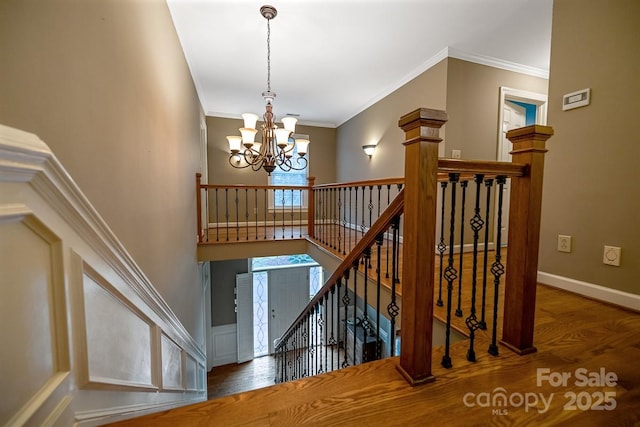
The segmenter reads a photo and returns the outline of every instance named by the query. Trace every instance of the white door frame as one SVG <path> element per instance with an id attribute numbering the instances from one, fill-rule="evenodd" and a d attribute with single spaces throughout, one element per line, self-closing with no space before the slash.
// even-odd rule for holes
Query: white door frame
<path id="1" fill-rule="evenodd" d="M 547 121 L 547 114 L 548 96 L 544 94 L 528 91 L 501 86 L 499 94 L 499 115 L 497 133 L 497 150 L 496 157 L 497 161 L 507 162 L 511 161 L 511 155 L 506 156 L 502 155 L 505 151 L 503 145 L 511 143 L 503 137 L 503 131 L 504 109 L 505 101 L 516 101 L 537 105 L 536 118 L 536 124 L 546 125 Z M 495 249 L 497 242 L 497 208 L 498 198 L 496 197 L 494 205 L 494 211 L 493 215 L 494 225 L 493 241 Z M 505 191 L 505 196 L 509 197 L 511 192 Z M 505 239 L 502 243 L 506 246 L 507 242 L 505 235 Z M 503 212 L 503 216 L 509 214 L 508 212 Z"/>

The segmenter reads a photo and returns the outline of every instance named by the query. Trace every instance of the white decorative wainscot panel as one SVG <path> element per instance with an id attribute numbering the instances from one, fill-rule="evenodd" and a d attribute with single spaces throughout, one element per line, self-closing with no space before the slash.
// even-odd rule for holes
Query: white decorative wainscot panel
<path id="1" fill-rule="evenodd" d="M 5 206 L 0 206 L 0 305 L 0 341 L 2 345 L 0 364 L 0 425 L 22 425 L 27 422 L 36 425 L 43 423 L 46 418 L 53 423 L 69 404 L 68 389 L 70 367 L 65 309 L 64 282 L 61 242 L 48 228 L 32 215 L 25 206 Z"/>
<path id="2" fill-rule="evenodd" d="M 162 374 L 162 383 L 164 389 L 173 390 L 182 390 L 184 389 L 182 381 L 182 349 L 170 339 L 163 334 L 162 333 L 161 340 Z"/>
<path id="3" fill-rule="evenodd" d="M 134 306 L 117 290 L 87 264 L 83 263 L 82 281 L 84 314 L 86 359 L 81 362 L 83 369 L 81 369 L 83 388 L 102 388 L 106 387 L 156 389 L 158 384 L 154 384 L 152 352 L 154 340 L 152 322 L 138 309 Z"/>
<path id="4" fill-rule="evenodd" d="M 198 372 L 197 363 L 191 356 L 187 355 L 185 357 L 185 383 L 186 389 L 194 391 L 198 391 L 198 383 L 197 376 Z"/>
<path id="5" fill-rule="evenodd" d="M 237 328 L 236 324 L 227 324 L 229 325 L 216 326 L 211 328 L 211 340 L 213 344 L 212 364 L 214 367 L 238 362 L 237 361 Z"/>

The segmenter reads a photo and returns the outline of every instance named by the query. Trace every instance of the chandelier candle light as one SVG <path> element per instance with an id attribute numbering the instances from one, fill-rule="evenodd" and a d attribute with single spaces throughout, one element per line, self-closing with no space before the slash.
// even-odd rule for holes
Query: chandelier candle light
<path id="1" fill-rule="evenodd" d="M 266 103 L 266 111 L 263 116 L 263 122 L 261 126 L 262 137 L 260 142 L 255 142 L 255 136 L 257 132 L 256 126 L 258 115 L 250 113 L 241 114 L 244 121 L 244 127 L 239 129 L 242 136 L 227 136 L 230 152 L 229 163 L 236 168 L 245 168 L 251 166 L 254 171 L 264 169 L 269 175 L 278 167 L 284 171 L 305 169 L 308 161 L 305 156 L 310 142 L 308 137 L 304 138 L 299 135 L 294 140 L 295 125 L 298 118 L 287 116 L 282 119 L 282 129 L 275 124 L 275 116 L 272 110 L 272 103 L 276 95 L 271 89 L 270 84 L 270 20 L 276 17 L 277 11 L 274 6 L 266 5 L 260 8 L 260 13 L 267 21 L 267 91 L 261 93 Z M 296 151 L 297 157 L 293 158 Z"/>

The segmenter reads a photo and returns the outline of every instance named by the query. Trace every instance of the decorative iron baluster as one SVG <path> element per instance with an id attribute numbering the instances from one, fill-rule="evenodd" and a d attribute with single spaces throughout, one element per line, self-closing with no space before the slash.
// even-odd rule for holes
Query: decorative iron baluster
<path id="1" fill-rule="evenodd" d="M 356 364 L 356 347 L 355 338 L 357 331 L 358 324 L 357 317 L 357 310 L 358 294 L 357 287 L 358 269 L 359 259 L 357 259 L 352 263 L 353 273 L 353 282 L 354 284 L 353 289 L 354 299 L 353 322 L 354 335 L 353 350 L 353 356 L 352 360 L 354 365 Z M 344 340 L 347 340 L 348 335 L 346 335 Z"/>
<path id="2" fill-rule="evenodd" d="M 335 249 L 334 241 L 335 237 L 334 223 L 335 209 L 335 188 L 330 188 L 330 220 L 329 222 L 330 226 L 329 230 L 330 234 L 330 248 Z"/>
<path id="3" fill-rule="evenodd" d="M 360 234 L 360 239 L 362 239 L 364 235 L 366 226 L 365 223 L 365 186 L 362 186 L 362 221 L 360 226 L 361 236 Z M 364 259 L 362 259 L 361 262 L 364 263 Z"/>
<path id="4" fill-rule="evenodd" d="M 446 319 L 445 342 L 445 352 L 441 363 L 444 368 L 451 368 L 452 364 L 450 354 L 451 313 L 452 309 L 452 299 L 453 283 L 457 277 L 457 272 L 454 266 L 454 259 L 453 255 L 454 251 L 455 217 L 456 197 L 456 184 L 459 179 L 459 174 L 455 173 L 449 173 L 449 181 L 451 184 L 451 190 L 450 229 L 449 244 L 448 265 L 444 272 L 444 276 L 447 281 L 447 312 Z"/>
<path id="5" fill-rule="evenodd" d="M 255 217 L 255 233 L 256 237 L 255 240 L 258 240 L 259 236 L 258 229 L 258 189 L 254 189 L 255 207 L 255 213 L 254 211 Z"/>
<path id="6" fill-rule="evenodd" d="M 267 189 L 264 189 L 264 195 L 263 193 L 264 199 L 264 238 L 266 241 L 267 237 L 267 228 L 268 224 L 267 220 L 267 216 L 268 208 L 267 210 L 268 198 L 268 194 Z"/>
<path id="7" fill-rule="evenodd" d="M 350 228 L 349 235 L 349 251 L 353 250 L 352 249 L 352 238 L 351 240 L 352 234 L 353 234 L 351 230 L 352 228 L 352 213 L 353 209 L 352 200 L 352 191 L 353 187 L 349 187 L 349 230 Z M 357 221 L 357 206 L 356 208 L 356 223 Z M 356 206 L 357 204 L 357 190 L 356 192 Z"/>
<path id="8" fill-rule="evenodd" d="M 325 325 L 324 329 L 324 335 L 321 341 L 324 347 L 325 355 L 325 363 L 324 363 L 326 371 L 329 372 L 328 355 L 327 353 L 328 349 L 328 325 Z M 328 293 L 324 293 L 324 303 L 321 299 L 321 308 L 323 309 L 321 312 L 321 319 L 323 319 L 323 324 L 329 321 L 328 316 Z M 322 317 L 322 311 L 326 314 Z"/>
<path id="9" fill-rule="evenodd" d="M 465 180 L 460 182 L 460 186 L 462 190 L 461 211 L 460 241 L 459 258 L 459 268 L 458 270 L 460 273 L 458 277 L 458 284 L 457 307 L 455 314 L 458 317 L 462 317 L 463 314 L 461 306 L 462 302 L 461 300 L 462 290 L 462 277 L 464 253 L 464 235 L 466 194 L 468 182 L 469 181 Z"/>
<path id="10" fill-rule="evenodd" d="M 389 278 L 389 241 L 387 238 L 386 247 L 386 269 L 385 278 Z M 390 202 L 390 193 L 391 185 L 387 183 L 387 206 L 389 206 Z"/>
<path id="11" fill-rule="evenodd" d="M 249 234 L 248 229 L 249 225 L 248 200 L 248 189 L 245 188 L 245 222 L 246 240 L 250 239 L 249 238 Z"/>
<path id="12" fill-rule="evenodd" d="M 341 248 L 342 241 L 341 230 L 341 224 L 340 222 L 341 218 L 341 214 L 342 202 L 341 197 L 342 187 L 341 189 L 340 187 L 336 189 L 337 191 L 338 200 L 337 205 L 338 210 L 337 215 L 337 221 L 334 222 L 338 225 L 337 230 L 337 243 L 338 241 L 337 248 L 338 252 L 340 252 Z M 344 253 L 344 248 L 343 251 Z"/>
<path id="13" fill-rule="evenodd" d="M 497 219 L 497 232 L 495 254 L 495 260 L 491 268 L 491 272 L 494 276 L 494 296 L 493 319 L 492 341 L 488 350 L 489 354 L 496 356 L 500 353 L 497 346 L 497 325 L 498 303 L 500 278 L 504 273 L 504 267 L 501 261 L 501 240 L 503 193 L 504 185 L 506 182 L 506 176 L 499 176 L 495 178 L 498 185 L 496 190 L 498 194 Z"/>
<path id="14" fill-rule="evenodd" d="M 369 187 L 369 201 L 368 205 L 369 215 L 369 228 L 370 230 L 373 220 L 372 222 L 373 206 L 372 199 L 373 187 L 371 184 Z M 371 260 L 369 259 L 367 264 L 365 265 L 369 268 L 371 268 Z"/>
<path id="15" fill-rule="evenodd" d="M 440 221 L 440 238 L 437 247 L 439 255 L 439 284 L 438 297 L 436 305 L 442 307 L 443 305 L 442 295 L 443 275 L 444 271 L 443 268 L 444 254 L 446 250 L 446 246 L 444 236 L 444 225 L 446 198 L 446 189 L 449 182 L 446 181 L 441 182 L 442 194 L 441 212 Z"/>
<path id="16" fill-rule="evenodd" d="M 295 229 L 294 222 L 294 198 L 295 200 L 294 193 L 294 189 L 291 189 L 291 210 L 290 215 L 291 219 L 290 223 L 291 231 L 291 237 L 293 240 L 294 236 L 294 227 Z"/>
<path id="17" fill-rule="evenodd" d="M 343 208 L 343 218 L 342 222 L 343 228 L 343 255 L 346 255 L 347 232 L 346 225 L 347 227 L 346 216 L 346 209 L 347 211 L 346 202 L 347 187 L 343 187 L 342 189 L 344 194 L 343 197 L 344 202 L 345 206 Z"/>
<path id="18" fill-rule="evenodd" d="M 239 238 L 239 203 L 238 190 L 236 187 L 235 192 L 235 202 L 236 222 L 236 239 L 238 242 Z"/>
<path id="19" fill-rule="evenodd" d="M 467 360 L 474 362 L 476 361 L 475 353 L 474 349 L 475 331 L 480 328 L 480 324 L 476 316 L 476 305 L 477 279 L 478 249 L 479 233 L 485 224 L 480 215 L 480 195 L 481 185 L 485 176 L 481 174 L 476 174 L 474 180 L 476 184 L 474 215 L 470 221 L 471 228 L 474 233 L 473 238 L 472 282 L 471 301 L 470 314 L 465 321 L 466 325 L 470 332 L 469 349 L 467 353 Z"/>
<path id="20" fill-rule="evenodd" d="M 369 319 L 368 312 L 368 273 L 364 270 L 364 291 L 363 295 L 364 303 L 363 315 L 361 323 L 363 331 L 363 351 L 362 363 L 367 362 L 371 360 L 372 355 L 369 354 L 366 342 L 371 327 L 371 323 Z M 367 247 L 363 253 L 364 264 L 365 268 L 370 264 L 371 256 L 371 247 Z M 357 328 L 354 328 L 354 332 L 357 332 Z M 354 333 L 354 341 L 357 334 Z M 354 342 L 354 352 L 356 347 Z M 355 357 L 354 362 L 355 364 Z"/>
<path id="21" fill-rule="evenodd" d="M 316 362 L 319 367 L 316 373 L 320 374 L 325 372 L 323 367 L 322 352 L 322 339 L 324 320 L 323 322 L 322 309 L 320 300 L 317 304 L 317 335 L 316 340 L 317 346 L 321 348 L 317 352 L 317 362 Z M 326 358 L 326 351 L 325 353 L 325 360 Z"/>
<path id="22" fill-rule="evenodd" d="M 328 343 L 331 347 L 332 356 L 331 357 L 331 371 L 335 370 L 334 369 L 334 360 L 335 358 L 334 351 L 337 347 L 336 348 L 337 341 L 334 332 L 335 325 L 334 322 L 335 319 L 334 316 L 331 316 L 331 333 L 329 338 Z M 335 312 L 337 316 L 339 316 L 339 312 L 337 308 L 338 303 L 335 299 L 336 287 L 334 284 L 331 288 L 331 302 L 330 306 L 332 315 Z M 338 357 L 339 355 L 339 348 L 338 350 Z"/>
<path id="23" fill-rule="evenodd" d="M 485 330 L 487 329 L 485 320 L 486 298 L 487 275 L 488 271 L 488 256 L 489 234 L 489 228 L 488 225 L 485 229 L 484 240 L 483 269 L 482 299 L 480 329 Z M 485 223 L 489 225 L 490 213 L 491 191 L 494 181 L 493 179 L 485 179 L 486 196 L 485 217 Z"/>
<path id="24" fill-rule="evenodd" d="M 392 280 L 391 289 L 391 300 L 387 308 L 390 318 L 390 333 L 391 351 L 390 355 L 394 356 L 396 352 L 395 343 L 395 320 L 399 312 L 399 308 L 396 302 L 396 284 L 395 280 Z M 400 216 L 396 215 L 392 220 L 391 224 L 392 232 L 392 277 L 395 277 L 398 269 L 395 255 L 399 248 L 399 228 Z"/>
<path id="25" fill-rule="evenodd" d="M 230 240 L 229 239 L 229 218 L 228 199 L 228 189 L 225 188 L 225 210 L 226 230 L 226 241 Z"/>
<path id="26" fill-rule="evenodd" d="M 344 342 L 343 346 L 344 350 L 344 358 L 342 364 L 342 368 L 348 367 L 349 365 L 347 358 L 347 339 L 348 335 L 347 330 L 348 308 L 350 301 L 348 294 L 348 289 L 349 271 L 348 268 L 345 272 L 344 277 L 345 281 L 344 292 L 342 300 L 344 307 L 344 320 L 345 318 L 344 327 L 344 334 L 343 338 Z M 339 280 L 339 287 L 341 282 Z"/>
<path id="27" fill-rule="evenodd" d="M 384 237 L 384 232 L 377 236 L 375 241 L 377 253 L 376 268 L 377 279 L 376 288 L 376 356 L 376 360 L 382 359 L 382 351 L 380 339 L 380 310 L 381 288 L 381 248 L 383 243 Z M 366 342 L 366 336 L 365 339 Z"/>
<path id="28" fill-rule="evenodd" d="M 358 238 L 357 232 L 358 214 L 358 187 L 354 187 L 355 189 L 355 215 L 354 232 L 354 245 L 357 244 Z"/>
<path id="29" fill-rule="evenodd" d="M 215 191 L 215 195 L 216 219 L 216 241 L 219 241 L 219 215 L 218 196 L 218 188 L 216 188 Z"/>
<path id="30" fill-rule="evenodd" d="M 285 239 L 285 233 L 286 235 L 285 226 L 286 228 L 285 223 L 286 201 L 286 191 L 287 190 L 283 189 L 281 191 L 282 195 L 281 200 L 281 206 L 282 226 L 282 239 Z"/>

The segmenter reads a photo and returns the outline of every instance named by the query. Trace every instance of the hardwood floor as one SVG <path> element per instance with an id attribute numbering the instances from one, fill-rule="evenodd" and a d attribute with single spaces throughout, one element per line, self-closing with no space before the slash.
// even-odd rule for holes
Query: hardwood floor
<path id="1" fill-rule="evenodd" d="M 465 358 L 467 343 L 462 341 L 452 345 L 453 369 L 445 369 L 438 365 L 442 350 L 437 348 L 433 357 L 435 382 L 411 388 L 396 370 L 397 358 L 386 359 L 283 384 L 238 394 L 122 422 L 115 425 L 192 426 L 289 426 L 302 424 L 329 426 L 370 426 L 387 425 L 410 426 L 432 425 L 453 426 L 510 425 L 517 426 L 544 425 L 579 426 L 640 426 L 640 333 L 640 314 L 548 287 L 539 285 L 537 298 L 536 337 L 537 353 L 519 357 L 501 345 L 499 357 L 489 356 L 485 351 L 487 339 L 478 337 L 478 362 L 468 363 Z M 600 375 L 601 369 L 616 375 L 617 379 L 606 384 L 582 385 L 579 368 L 592 376 Z M 537 383 L 545 369 L 553 376 L 569 375 L 566 385 L 552 383 L 543 379 Z M 597 403 L 606 393 L 611 401 L 598 403 L 611 410 L 587 409 L 587 403 Z M 507 397 L 506 405 L 500 406 L 495 398 L 502 391 Z"/>
<path id="2" fill-rule="evenodd" d="M 237 363 L 215 367 L 207 374 L 208 396 L 209 400 L 234 394 L 245 391 L 249 391 L 274 385 L 274 380 L 275 364 L 273 356 L 263 356 L 244 363 L 236 364 Z"/>
<path id="3" fill-rule="evenodd" d="M 539 284 L 536 301 L 536 327 L 534 340 L 538 352 L 520 357 L 500 344 L 498 357 L 487 354 L 490 334 L 482 333 L 476 336 L 477 363 L 466 361 L 468 340 L 457 342 L 451 345 L 452 369 L 440 367 L 443 347 L 434 348 L 433 365 L 434 382 L 415 387 L 409 386 L 396 369 L 398 358 L 372 362 L 305 379 L 225 396 L 197 404 L 121 422 L 115 425 L 192 426 L 291 426 L 300 424 L 326 426 L 420 426 L 424 425 L 461 426 L 505 425 L 514 426 L 640 426 L 640 333 L 640 313 L 596 301 Z M 215 369 L 209 387 L 214 397 L 273 380 L 268 373 L 261 374 L 258 365 L 247 364 Z M 465 254 L 462 302 L 464 317 L 453 317 L 454 326 L 464 332 L 464 321 L 470 302 L 470 255 Z M 491 277 L 486 300 L 493 300 L 493 282 Z M 436 318 L 444 315 L 443 308 L 434 306 Z M 499 321 L 502 313 L 502 292 L 499 292 Z"/>

